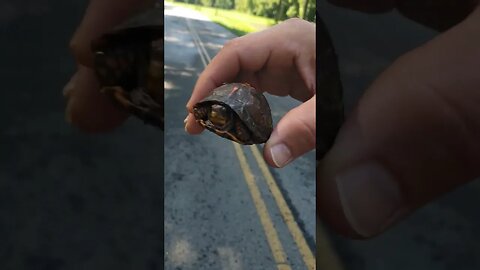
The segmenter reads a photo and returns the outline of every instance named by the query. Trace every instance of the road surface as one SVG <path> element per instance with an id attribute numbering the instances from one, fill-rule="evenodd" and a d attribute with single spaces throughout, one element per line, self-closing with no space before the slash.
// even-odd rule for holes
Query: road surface
<path id="1" fill-rule="evenodd" d="M 187 135 L 184 130 L 183 121 L 186 115 L 185 105 L 189 98 L 196 79 L 210 59 L 216 54 L 226 41 L 234 37 L 231 33 L 191 10 L 166 5 L 165 28 L 165 106 L 166 122 L 165 145 L 165 265 L 167 269 L 308 269 L 314 265 L 315 195 L 315 151 L 310 153 L 283 169 L 268 169 L 261 157 L 255 158 L 261 148 L 236 145 L 209 132 L 196 136 Z M 268 96 L 275 124 L 279 118 L 298 103 L 290 99 Z M 282 192 L 275 194 L 275 187 Z"/>
<path id="2" fill-rule="evenodd" d="M 68 42 L 81 19 L 87 1 L 6 1 L 0 2 L 0 77 L 2 92 L 0 106 L 0 269 L 5 270 L 120 269 L 163 269 L 163 133 L 132 118 L 123 126 L 110 134 L 96 135 L 83 133 L 67 124 L 64 119 L 65 102 L 61 91 L 75 71 L 75 64 L 68 48 Z"/>
<path id="3" fill-rule="evenodd" d="M 354 241 L 330 234 L 345 269 L 352 270 L 421 270 L 430 269 L 441 270 L 454 269 L 469 270 L 480 269 L 480 215 L 477 207 L 479 203 L 480 182 L 478 180 L 443 197 L 439 200 L 423 208 L 384 235 L 369 241 Z M 378 74 L 400 55 L 420 45 L 434 37 L 437 33 L 404 18 L 395 12 L 378 15 L 369 15 L 334 7 L 322 0 L 318 6 L 320 14 L 329 28 L 338 54 L 342 77 L 345 89 L 347 114 L 366 88 Z"/>

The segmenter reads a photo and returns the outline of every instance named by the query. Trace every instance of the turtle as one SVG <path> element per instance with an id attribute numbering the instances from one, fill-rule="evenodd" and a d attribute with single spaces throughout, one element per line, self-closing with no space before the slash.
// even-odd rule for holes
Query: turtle
<path id="1" fill-rule="evenodd" d="M 93 41 L 91 47 L 94 57 L 94 69 L 101 88 L 101 92 L 109 97 L 115 105 L 141 119 L 148 124 L 164 129 L 164 112 L 163 108 L 164 96 L 164 64 L 163 55 L 164 17 L 162 8 L 151 8 L 132 17 L 108 32 Z"/>
<path id="2" fill-rule="evenodd" d="M 208 130 L 222 137 L 244 145 L 261 144 L 266 142 L 269 138 L 273 130 L 271 110 L 267 100 L 262 93 L 246 83 L 228 83 L 214 89 L 212 93 L 201 101 L 194 105 L 193 114 L 197 122 Z"/>

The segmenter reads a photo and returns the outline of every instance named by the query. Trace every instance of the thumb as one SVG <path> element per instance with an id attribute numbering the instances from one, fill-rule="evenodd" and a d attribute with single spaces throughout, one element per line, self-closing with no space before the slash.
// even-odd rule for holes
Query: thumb
<path id="1" fill-rule="evenodd" d="M 418 208 L 480 175 L 480 110 L 478 106 L 480 99 L 480 79 L 479 75 L 480 37 L 478 28 L 479 18 L 469 20 L 425 45 L 400 58 L 378 78 L 368 90 L 342 128 L 333 147 L 320 164 L 317 173 L 317 214 L 341 233 L 353 237 L 368 238 L 379 234 Z"/>
<path id="2" fill-rule="evenodd" d="M 288 112 L 279 122 L 272 133 L 264 148 L 264 158 L 271 166 L 278 167 L 283 167 L 296 158 L 315 148 L 316 137 L 315 128 L 315 96 L 314 96 L 304 103 Z"/>

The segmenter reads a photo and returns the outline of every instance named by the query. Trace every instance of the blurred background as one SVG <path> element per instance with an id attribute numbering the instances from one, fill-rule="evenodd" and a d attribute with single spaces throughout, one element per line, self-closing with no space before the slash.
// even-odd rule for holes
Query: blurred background
<path id="1" fill-rule="evenodd" d="M 254 31 L 262 30 L 267 27 L 289 18 L 298 17 L 313 22 L 315 19 L 316 1 L 310 0 L 172 0 L 165 2 L 172 2 L 176 5 L 193 9 L 203 14 L 212 21 L 222 26 L 233 33 L 238 36 Z"/>
<path id="2" fill-rule="evenodd" d="M 480 269 L 480 216 L 477 208 L 480 189 L 480 182 L 477 180 L 448 194 L 436 201 L 424 207 L 383 235 L 371 240 L 362 241 L 345 239 L 328 230 L 330 239 L 344 269 L 353 270 L 399 270 L 403 269 L 428 270 L 441 270 L 458 269 L 467 270 Z M 389 65 L 399 56 L 435 37 L 439 33 L 407 19 L 395 11 L 383 14 L 371 15 L 336 7 L 320 0 L 317 7 L 330 32 L 338 55 L 345 96 L 346 110 L 348 114 L 369 84 Z"/>
<path id="3" fill-rule="evenodd" d="M 67 124 L 64 119 L 65 101 L 61 91 L 77 68 L 68 47 L 69 41 L 82 17 L 88 1 L 80 0 L 69 1 L 53 0 L 0 1 L 0 76 L 2 97 L 0 103 L 0 270 L 114 269 L 163 269 L 163 133 L 134 119 L 128 120 L 126 124 L 110 134 L 97 135 L 85 134 Z"/>

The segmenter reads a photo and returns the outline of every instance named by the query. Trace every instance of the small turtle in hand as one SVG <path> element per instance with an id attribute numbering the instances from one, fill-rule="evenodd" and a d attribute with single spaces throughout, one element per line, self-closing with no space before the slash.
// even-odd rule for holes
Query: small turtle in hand
<path id="1" fill-rule="evenodd" d="M 271 111 L 268 102 L 263 94 L 247 84 L 239 83 L 233 83 L 229 84 L 225 84 L 213 90 L 212 94 L 201 101 L 194 106 L 193 113 L 197 122 L 207 129 L 223 137 L 241 144 L 248 145 L 265 143 L 271 135 L 273 129 Z"/>
<path id="2" fill-rule="evenodd" d="M 163 8 L 154 8 L 133 17 L 109 32 L 92 42 L 92 50 L 95 54 L 95 71 L 101 86 L 101 92 L 109 96 L 116 105 L 140 118 L 145 122 L 163 129 L 164 125 L 164 114 L 163 105 L 164 99 L 163 48 L 164 22 Z"/>

